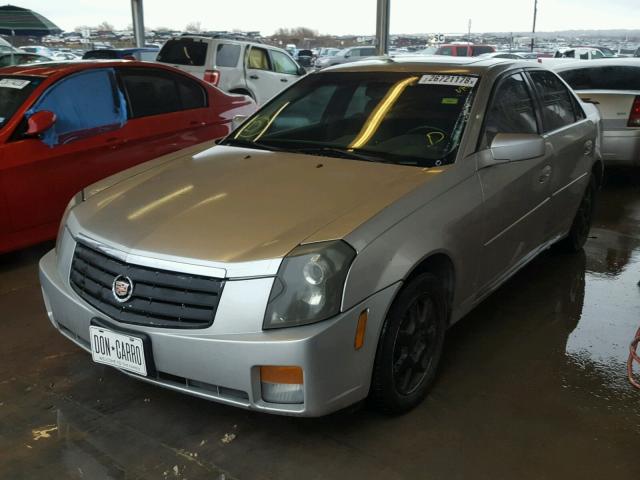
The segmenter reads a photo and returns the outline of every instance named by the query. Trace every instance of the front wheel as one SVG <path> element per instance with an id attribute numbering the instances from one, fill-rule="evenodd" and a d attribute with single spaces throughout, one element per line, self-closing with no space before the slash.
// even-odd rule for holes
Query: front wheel
<path id="1" fill-rule="evenodd" d="M 597 189 L 597 185 L 595 177 L 591 175 L 590 180 L 575 216 L 568 235 L 558 243 L 558 247 L 562 250 L 568 252 L 577 252 L 582 249 L 588 238 L 592 223 L 595 204 L 595 200 Z"/>
<path id="2" fill-rule="evenodd" d="M 370 399 L 376 408 L 387 413 L 397 414 L 405 412 L 415 407 L 424 399 L 433 383 L 442 352 L 447 324 L 447 297 L 441 281 L 432 274 L 426 273 L 418 276 L 409 282 L 401 291 L 391 306 L 383 327 L 376 356 L 370 393 Z"/>

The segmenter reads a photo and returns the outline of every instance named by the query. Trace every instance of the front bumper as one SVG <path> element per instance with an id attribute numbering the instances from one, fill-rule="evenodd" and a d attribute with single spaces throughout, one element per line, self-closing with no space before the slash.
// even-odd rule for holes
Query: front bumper
<path id="1" fill-rule="evenodd" d="M 388 308 L 399 285 L 394 285 L 374 294 L 358 305 L 329 320 L 312 325 L 265 331 L 251 326 L 261 324 L 273 278 L 228 281 L 212 326 L 201 330 L 182 330 L 122 324 L 123 329 L 144 333 L 150 337 L 153 358 L 157 372 L 152 378 L 124 372 L 133 377 L 174 390 L 231 405 L 271 413 L 299 416 L 321 416 L 346 407 L 366 397 L 368 393 L 379 333 Z M 53 249 L 40 260 L 40 279 L 47 312 L 54 327 L 82 348 L 89 351 L 89 325 L 92 318 L 104 319 L 118 326 L 118 322 L 101 313 L 82 300 L 70 287 L 68 278 L 69 254 L 64 252 L 61 259 Z M 304 378 L 304 402 L 299 404 L 277 404 L 266 402 L 261 397 L 260 365 L 293 365 L 302 367 Z M 369 311 L 364 347 L 359 350 L 354 350 L 354 339 L 359 314 L 365 309 Z M 257 318 L 243 318 L 243 310 L 248 316 Z"/>

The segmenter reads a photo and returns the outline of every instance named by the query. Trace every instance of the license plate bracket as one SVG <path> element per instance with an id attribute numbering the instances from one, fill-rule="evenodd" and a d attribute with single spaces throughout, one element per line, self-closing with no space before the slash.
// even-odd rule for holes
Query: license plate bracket
<path id="1" fill-rule="evenodd" d="M 152 346 L 150 336 L 141 332 L 122 327 L 114 323 L 100 318 L 95 317 L 90 320 L 90 326 L 102 328 L 116 334 L 132 337 L 142 340 L 144 355 L 144 361 L 146 368 L 146 375 L 124 368 L 122 368 L 124 370 L 135 375 L 150 377 L 155 377 L 157 373 L 152 353 Z M 116 368 L 121 368 L 116 365 L 107 365 Z M 103 362 L 96 362 L 104 364 Z"/>

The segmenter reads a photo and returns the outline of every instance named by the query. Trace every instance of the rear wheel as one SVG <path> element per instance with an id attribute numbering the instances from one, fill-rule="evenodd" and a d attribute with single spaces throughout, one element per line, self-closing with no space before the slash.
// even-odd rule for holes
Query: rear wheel
<path id="1" fill-rule="evenodd" d="M 588 238 L 592 223 L 595 204 L 595 200 L 597 189 L 597 183 L 595 177 L 591 175 L 590 180 L 575 216 L 570 230 L 568 235 L 558 243 L 558 247 L 562 250 L 568 252 L 576 252 L 582 249 Z"/>
<path id="2" fill-rule="evenodd" d="M 418 276 L 409 282 L 398 295 L 389 312 L 384 324 L 376 356 L 372 380 L 370 399 L 376 408 L 387 413 L 403 413 L 417 406 L 425 397 L 434 381 L 442 352 L 447 324 L 447 310 L 446 293 L 440 280 L 432 274 L 426 273 Z"/>

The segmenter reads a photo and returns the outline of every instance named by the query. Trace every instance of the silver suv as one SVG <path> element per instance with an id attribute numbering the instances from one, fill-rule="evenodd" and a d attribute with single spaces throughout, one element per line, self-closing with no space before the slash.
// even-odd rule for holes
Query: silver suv
<path id="1" fill-rule="evenodd" d="M 168 40 L 158 54 L 156 61 L 174 66 L 214 85 L 227 92 L 249 95 L 260 105 L 297 80 L 306 73 L 285 50 L 263 44 L 228 38 L 214 38 L 203 36 L 186 35 Z"/>
<path id="2" fill-rule="evenodd" d="M 335 55 L 322 57 L 316 62 L 315 66 L 320 69 L 321 68 L 362 60 L 377 55 L 375 47 L 366 46 L 368 47 L 351 47 L 338 51 Z"/>

